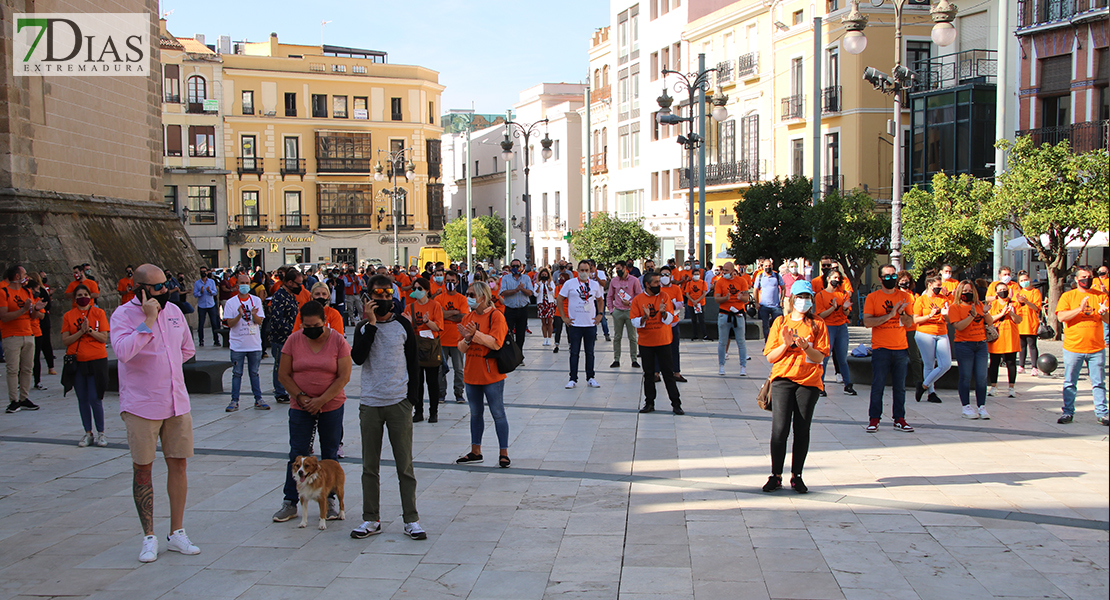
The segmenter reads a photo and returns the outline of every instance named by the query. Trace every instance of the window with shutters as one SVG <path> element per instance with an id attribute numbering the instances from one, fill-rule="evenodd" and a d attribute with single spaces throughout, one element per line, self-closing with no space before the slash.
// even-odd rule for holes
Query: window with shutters
<path id="1" fill-rule="evenodd" d="M 1039 93 L 1044 94 L 1069 93 L 1072 76 L 1072 54 L 1040 59 L 1039 70 L 1041 76 Z"/>
<path id="2" fill-rule="evenodd" d="M 175 64 L 168 64 L 163 66 L 164 76 L 164 80 L 163 87 L 165 102 L 172 103 L 181 103 L 180 86 L 180 66 Z"/>
<path id="3" fill-rule="evenodd" d="M 167 125 L 165 135 L 165 150 L 166 156 L 171 156 L 178 157 L 182 156 L 182 129 L 181 125 Z"/>
<path id="4" fill-rule="evenodd" d="M 750 181 L 758 180 L 759 150 L 759 118 L 757 113 L 741 118 L 741 137 L 740 144 L 741 160 L 743 164 L 743 171 L 748 175 L 742 179 Z"/>
<path id="5" fill-rule="evenodd" d="M 717 162 L 720 164 L 730 164 L 735 162 L 735 120 L 729 120 L 717 124 Z"/>
<path id="6" fill-rule="evenodd" d="M 215 126 L 190 126 L 188 130 L 189 132 L 188 144 L 190 157 L 216 157 L 215 140 Z"/>

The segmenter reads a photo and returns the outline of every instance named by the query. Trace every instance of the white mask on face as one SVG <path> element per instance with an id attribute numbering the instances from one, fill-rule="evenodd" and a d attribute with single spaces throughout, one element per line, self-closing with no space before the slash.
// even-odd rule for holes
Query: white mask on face
<path id="1" fill-rule="evenodd" d="M 1007 274 L 1000 277 L 1000 282 L 1008 284 L 1012 279 L 1011 274 Z"/>
<path id="2" fill-rule="evenodd" d="M 950 279 L 951 279 L 952 275 L 950 273 L 946 273 L 942 272 L 941 276 L 942 280 L 946 281 Z"/>
<path id="3" fill-rule="evenodd" d="M 661 285 L 666 286 L 670 284 L 671 280 L 672 279 L 668 276 L 661 276 L 660 281 Z"/>
<path id="4" fill-rule="evenodd" d="M 811 299 L 801 298 L 795 298 L 793 302 L 793 307 L 795 312 L 800 313 L 805 313 L 809 311 L 813 306 L 813 302 Z"/>

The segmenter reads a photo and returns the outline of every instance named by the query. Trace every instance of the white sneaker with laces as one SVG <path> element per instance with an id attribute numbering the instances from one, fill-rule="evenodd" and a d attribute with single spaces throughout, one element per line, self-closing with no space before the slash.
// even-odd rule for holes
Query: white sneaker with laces
<path id="1" fill-rule="evenodd" d="M 723 376 L 725 375 L 725 370 L 724 366 L 719 366 L 718 375 Z"/>
<path id="2" fill-rule="evenodd" d="M 978 414 L 980 419 L 984 420 L 988 420 L 991 418 L 984 405 L 983 406 L 978 407 Z"/>
<path id="3" fill-rule="evenodd" d="M 991 397 L 995 396 L 996 390 L 996 386 L 989 386 L 987 392 L 987 396 Z"/>
<path id="4" fill-rule="evenodd" d="M 418 540 L 422 540 L 427 539 L 427 535 L 418 522 L 414 522 L 410 523 L 406 523 L 404 527 L 405 532 L 411 539 Z"/>
<path id="5" fill-rule="evenodd" d="M 969 405 L 965 405 L 962 409 L 962 417 L 966 419 L 978 419 L 979 415 L 975 408 Z"/>
<path id="6" fill-rule="evenodd" d="M 572 380 L 565 385 L 565 389 L 574 389 L 576 386 L 576 382 Z"/>
<path id="7" fill-rule="evenodd" d="M 742 365 L 740 369 L 739 375 L 742 376 L 747 376 L 746 369 L 746 367 Z"/>
<path id="8" fill-rule="evenodd" d="M 842 376 L 840 373 L 836 373 L 834 379 L 835 379 L 835 383 L 839 384 L 842 383 Z"/>
<path id="9" fill-rule="evenodd" d="M 99 432 L 97 436 L 94 444 L 98 447 L 107 447 L 108 443 L 103 432 Z"/>
<path id="10" fill-rule="evenodd" d="M 589 388 L 601 388 L 600 383 L 595 380 L 597 379 L 591 378 L 590 378 L 587 383 Z"/>
<path id="11" fill-rule="evenodd" d="M 1037 368 L 1033 368 L 1031 372 L 1033 377 L 1039 377 L 1040 375 L 1040 373 L 1038 369 Z"/>
<path id="12" fill-rule="evenodd" d="M 168 541 L 167 550 L 177 552 L 187 555 L 195 555 L 200 553 L 200 549 L 191 542 L 184 529 L 178 529 L 168 536 Z"/>
<path id="13" fill-rule="evenodd" d="M 551 342 L 550 338 L 545 338 L 542 345 L 545 347 L 547 347 L 551 346 Z"/>
<path id="14" fill-rule="evenodd" d="M 1016 392 L 1014 388 L 1010 387 L 1008 391 L 1007 397 L 1012 398 L 1016 398 Z"/>
<path id="15" fill-rule="evenodd" d="M 83 448 L 89 446 L 94 441 L 93 435 L 89 433 L 85 433 L 80 440 L 77 445 L 78 447 Z"/>
<path id="16" fill-rule="evenodd" d="M 145 563 L 157 561 L 158 543 L 157 537 L 153 535 L 143 537 L 142 549 L 139 556 L 139 561 Z"/>
<path id="17" fill-rule="evenodd" d="M 1022 366 L 1018 366 L 1017 371 L 1018 374 L 1024 374 L 1025 372 L 1025 368 Z"/>

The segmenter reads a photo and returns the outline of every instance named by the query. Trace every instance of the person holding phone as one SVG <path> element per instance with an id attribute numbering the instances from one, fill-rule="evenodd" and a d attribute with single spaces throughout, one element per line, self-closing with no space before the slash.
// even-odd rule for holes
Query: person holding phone
<path id="1" fill-rule="evenodd" d="M 270 406 L 263 400 L 259 374 L 262 351 L 261 326 L 264 319 L 262 301 L 251 293 L 251 280 L 247 274 L 241 272 L 237 277 L 237 295 L 227 300 L 224 307 L 224 322 L 228 330 L 231 361 L 233 366 L 232 389 L 232 398 L 225 410 L 230 413 L 238 410 L 244 365 L 247 367 L 251 388 L 255 400 L 254 407 L 260 410 L 269 410 Z"/>
<path id="2" fill-rule="evenodd" d="M 77 364 L 74 386 L 84 433 L 77 447 L 86 447 L 94 442 L 97 447 L 106 447 L 104 415 L 102 402 L 108 376 L 106 343 L 109 338 L 110 327 L 108 317 L 102 309 L 93 305 L 90 291 L 86 286 L 78 285 L 74 291 L 74 302 L 78 305 L 63 315 L 62 342 L 67 348 L 66 355 L 75 355 Z"/>

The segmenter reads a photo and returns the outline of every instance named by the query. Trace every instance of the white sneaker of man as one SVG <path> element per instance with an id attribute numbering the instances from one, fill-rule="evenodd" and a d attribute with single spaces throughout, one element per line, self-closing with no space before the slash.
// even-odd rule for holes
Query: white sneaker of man
<path id="1" fill-rule="evenodd" d="M 600 383 L 595 380 L 597 379 L 591 378 L 587 380 L 588 387 L 593 388 L 599 388 L 601 387 Z"/>
<path id="2" fill-rule="evenodd" d="M 746 368 L 743 364 L 740 369 L 739 375 L 742 376 L 747 376 L 746 369 Z"/>
<path id="3" fill-rule="evenodd" d="M 153 535 L 143 537 L 142 549 L 139 556 L 139 561 L 145 563 L 154 562 L 158 556 L 158 542 L 157 537 Z"/>
<path id="4" fill-rule="evenodd" d="M 991 418 L 984 405 L 977 408 L 978 410 L 979 418 L 983 420 L 988 420 Z"/>
<path id="5" fill-rule="evenodd" d="M 168 541 L 167 550 L 177 552 L 187 555 L 195 555 L 200 553 L 200 549 L 191 542 L 184 529 L 178 529 L 168 536 Z"/>
<path id="6" fill-rule="evenodd" d="M 835 383 L 839 384 L 842 383 L 843 379 L 841 374 L 840 373 L 836 373 L 834 379 L 835 379 Z"/>
<path id="7" fill-rule="evenodd" d="M 565 385 L 565 389 L 573 389 L 576 387 L 576 383 L 574 380 L 571 380 Z"/>
<path id="8" fill-rule="evenodd" d="M 721 366 L 719 366 L 718 375 L 723 376 L 725 375 L 725 369 L 723 365 Z"/>
<path id="9" fill-rule="evenodd" d="M 962 417 L 966 419 L 979 419 L 979 414 L 975 408 L 970 405 L 965 405 L 962 409 Z"/>
<path id="10" fill-rule="evenodd" d="M 991 397 L 995 396 L 996 390 L 996 386 L 989 386 L 987 390 L 987 396 Z"/>

